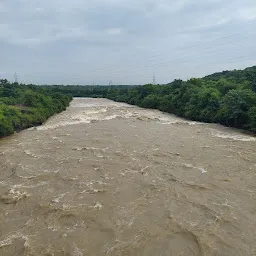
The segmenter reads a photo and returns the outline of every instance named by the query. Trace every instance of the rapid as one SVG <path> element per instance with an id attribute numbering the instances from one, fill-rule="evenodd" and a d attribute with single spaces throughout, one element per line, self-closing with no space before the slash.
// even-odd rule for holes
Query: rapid
<path id="1" fill-rule="evenodd" d="M 189 121 L 156 110 L 142 109 L 138 107 L 103 99 L 75 98 L 67 110 L 51 118 L 41 126 L 28 129 L 5 139 L 0 140 L 0 256 L 81 256 L 86 255 L 99 256 L 103 255 L 182 256 L 229 256 L 256 255 L 256 136 L 215 124 L 208 124 Z"/>

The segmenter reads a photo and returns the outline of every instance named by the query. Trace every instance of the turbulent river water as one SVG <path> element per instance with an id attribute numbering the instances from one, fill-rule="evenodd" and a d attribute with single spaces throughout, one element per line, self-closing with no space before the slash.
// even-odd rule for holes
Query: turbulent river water
<path id="1" fill-rule="evenodd" d="M 115 255 L 139 255 L 152 256 L 169 255 L 173 256 L 256 255 L 256 138 L 232 129 L 213 124 L 207 124 L 187 121 L 155 110 L 150 110 L 102 99 L 86 99 L 82 98 L 73 100 L 66 111 L 51 118 L 42 126 L 26 130 L 0 141 L 0 256 L 22 255 L 31 256 L 46 255 L 50 256 Z"/>

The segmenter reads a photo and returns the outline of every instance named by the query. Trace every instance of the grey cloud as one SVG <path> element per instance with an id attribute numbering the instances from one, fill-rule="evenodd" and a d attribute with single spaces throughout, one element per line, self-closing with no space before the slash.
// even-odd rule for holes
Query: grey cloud
<path id="1" fill-rule="evenodd" d="M 185 79 L 191 76 L 200 76 L 223 69 L 240 68 L 255 64 L 255 52 L 253 42 L 256 36 L 255 28 L 256 22 L 256 0 L 235 0 L 231 1 L 221 0 L 122 0 L 75 0 L 71 1 L 63 0 L 47 0 L 43 1 L 19 0 L 1 0 L 0 5 L 0 75 L 13 80 L 13 73 L 17 72 L 21 80 L 38 83 L 79 83 L 83 84 L 92 83 L 93 79 L 97 83 L 107 83 L 110 78 L 115 83 L 149 83 L 155 71 L 159 83 L 163 83 L 179 77 Z"/>

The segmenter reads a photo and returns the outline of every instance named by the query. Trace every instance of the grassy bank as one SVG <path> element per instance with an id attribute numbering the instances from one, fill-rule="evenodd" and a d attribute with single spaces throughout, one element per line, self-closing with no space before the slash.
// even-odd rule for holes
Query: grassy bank
<path id="1" fill-rule="evenodd" d="M 165 112 L 172 113 L 185 118 L 192 120 L 214 123 L 220 123 L 224 125 L 252 131 L 256 132 L 256 66 L 242 70 L 226 71 L 210 75 L 203 78 L 193 78 L 186 81 L 176 80 L 170 83 L 163 85 L 155 85 L 149 84 L 142 86 L 54 86 L 50 88 L 54 92 L 61 92 L 72 96 L 81 97 L 103 97 L 117 101 L 124 102 L 146 108 L 158 109 Z"/>
<path id="2" fill-rule="evenodd" d="M 27 85 L 15 83 L 11 83 L 6 80 L 0 80 L 0 137 L 2 137 L 13 134 L 15 131 L 19 131 L 27 128 L 33 126 L 39 125 L 46 121 L 49 117 L 56 113 L 58 113 L 65 110 L 72 98 L 65 94 L 58 92 L 54 92 L 51 90 L 46 88 L 42 88 L 38 86 L 31 85 Z"/>

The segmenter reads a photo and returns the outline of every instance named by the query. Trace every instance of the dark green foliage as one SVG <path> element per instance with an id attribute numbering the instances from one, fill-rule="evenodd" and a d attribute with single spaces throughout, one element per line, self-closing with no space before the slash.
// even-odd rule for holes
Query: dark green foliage
<path id="1" fill-rule="evenodd" d="M 248 112 L 249 122 L 249 129 L 255 132 L 256 132 L 256 107 L 251 107 L 253 108 L 250 108 Z"/>
<path id="2" fill-rule="evenodd" d="M 224 109 L 223 113 L 220 117 L 225 124 L 231 126 L 245 128 L 250 128 L 249 123 L 249 118 L 250 120 L 249 113 L 250 115 L 249 110 L 252 108 L 256 106 L 256 93 L 252 92 L 251 90 L 246 89 L 244 90 L 231 90 L 225 95 L 222 108 Z"/>
<path id="3" fill-rule="evenodd" d="M 55 92 L 62 92 L 77 97 L 100 97 L 112 99 L 112 100 L 124 102 L 146 108 L 155 108 L 168 113 L 173 113 L 179 116 L 194 120 L 208 122 L 220 123 L 225 125 L 249 130 L 256 131 L 256 66 L 242 70 L 226 71 L 210 75 L 201 79 L 193 78 L 187 81 L 176 80 L 165 85 L 153 85 L 149 84 L 142 86 L 54 86 L 50 89 Z"/>
<path id="4" fill-rule="evenodd" d="M 10 83 L 6 80 L 0 80 L 0 137 L 6 136 L 11 134 L 15 131 L 19 131 L 26 128 L 36 125 L 41 124 L 45 121 L 52 115 L 59 112 L 64 111 L 73 97 L 66 95 L 62 93 L 56 93 L 51 90 L 37 86 L 31 85 L 21 85 L 17 83 Z"/>

